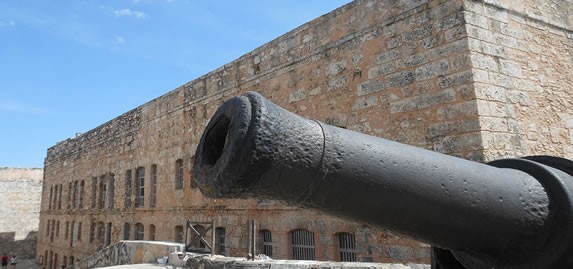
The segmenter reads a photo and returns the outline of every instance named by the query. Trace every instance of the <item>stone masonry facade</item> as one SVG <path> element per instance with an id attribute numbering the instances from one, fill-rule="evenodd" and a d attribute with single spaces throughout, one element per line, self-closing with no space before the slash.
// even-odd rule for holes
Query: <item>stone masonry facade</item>
<path id="1" fill-rule="evenodd" d="M 15 255 L 19 257 L 31 259 L 35 258 L 36 244 L 36 239 L 39 227 L 40 209 L 40 204 L 42 188 L 43 173 L 42 169 L 36 168 L 14 168 L 0 167 L 0 255 L 5 253 L 9 255 Z"/>
<path id="2" fill-rule="evenodd" d="M 573 158 L 573 67 L 573 2 L 557 0 L 357 0 L 305 24 L 221 67 L 116 118 L 78 137 L 61 142 L 50 148 L 45 161 L 45 173 L 37 253 L 37 261 L 51 268 L 85 258 L 106 245 L 125 239 L 183 241 L 186 220 L 205 222 L 215 221 L 217 236 L 217 251 L 229 256 L 245 256 L 247 252 L 247 220 L 254 219 L 258 224 L 260 253 L 272 253 L 272 258 L 298 258 L 295 250 L 301 245 L 313 249 L 311 259 L 340 261 L 342 251 L 360 261 L 391 262 L 429 262 L 429 246 L 386 231 L 377 231 L 364 224 L 350 222 L 316 212 L 303 210 L 264 200 L 225 200 L 204 198 L 196 187 L 191 172 L 194 153 L 204 128 L 218 106 L 229 97 L 249 91 L 256 91 L 292 112 L 333 125 L 480 162 L 506 157 L 542 154 Z M 292 242 L 299 231 L 305 233 L 308 242 Z M 339 247 L 341 239 L 354 241 L 354 248 Z"/>

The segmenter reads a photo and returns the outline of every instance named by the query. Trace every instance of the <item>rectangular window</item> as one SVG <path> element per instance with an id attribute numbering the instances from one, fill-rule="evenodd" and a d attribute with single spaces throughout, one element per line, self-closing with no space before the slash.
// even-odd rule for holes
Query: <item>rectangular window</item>
<path id="1" fill-rule="evenodd" d="M 104 241 L 105 237 L 105 230 L 104 223 L 102 222 L 98 222 L 98 228 L 97 226 L 98 231 L 97 232 L 97 236 L 98 242 L 102 244 L 106 242 Z"/>
<path id="2" fill-rule="evenodd" d="M 157 197 L 157 165 L 153 164 L 152 166 L 151 164 L 150 179 L 151 190 L 150 195 L 150 207 L 155 208 L 156 206 L 157 200 L 156 195 Z"/>
<path id="3" fill-rule="evenodd" d="M 69 221 L 66 221 L 65 228 L 65 240 L 67 240 L 69 236 L 69 223 L 70 225 Z"/>
<path id="4" fill-rule="evenodd" d="M 91 198 L 92 198 L 91 204 L 91 208 L 94 209 L 96 208 L 97 204 L 97 188 L 98 186 L 97 177 L 93 177 L 92 184 L 92 194 Z"/>
<path id="5" fill-rule="evenodd" d="M 59 237 L 60 226 L 60 222 L 58 219 L 56 226 L 56 237 Z"/>
<path id="6" fill-rule="evenodd" d="M 105 246 L 109 246 L 111 243 L 111 233 L 112 223 L 110 222 L 106 224 L 105 233 Z"/>
<path id="7" fill-rule="evenodd" d="M 179 190 L 182 189 L 183 189 L 184 181 L 184 168 L 183 161 L 182 159 L 178 159 L 176 162 L 175 169 L 175 189 Z"/>
<path id="8" fill-rule="evenodd" d="M 79 222 L 78 227 L 77 240 L 80 241 L 82 240 L 82 222 Z"/>
<path id="9" fill-rule="evenodd" d="M 193 175 L 192 173 L 190 176 L 190 180 L 189 181 L 190 183 L 190 187 L 193 188 L 197 188 L 197 185 L 196 180 Z M 192 166 L 193 168 L 194 160 L 195 162 L 195 157 L 192 157 L 190 161 L 191 168 Z"/>
<path id="10" fill-rule="evenodd" d="M 58 202 L 58 209 L 62 209 L 62 192 L 63 186 L 61 183 L 59 186 Z"/>
<path id="11" fill-rule="evenodd" d="M 135 226 L 135 230 L 134 239 L 137 240 L 143 240 L 144 238 L 144 225 L 140 223 L 136 223 Z"/>
<path id="12" fill-rule="evenodd" d="M 93 242 L 95 238 L 95 232 L 96 226 L 95 222 L 91 222 L 90 225 L 89 242 L 92 243 L 93 243 Z"/>
<path id="13" fill-rule="evenodd" d="M 178 225 L 176 226 L 175 227 L 175 242 L 183 243 L 184 241 L 183 226 L 179 225 Z"/>
<path id="14" fill-rule="evenodd" d="M 149 240 L 154 241 L 155 239 L 155 225 L 151 224 L 149 227 Z"/>
<path id="15" fill-rule="evenodd" d="M 314 233 L 303 229 L 299 229 L 292 232 L 291 235 L 292 257 L 296 260 L 315 260 L 315 250 L 314 237 Z"/>
<path id="16" fill-rule="evenodd" d="M 145 168 L 143 167 L 139 167 L 136 171 L 136 192 L 135 207 L 144 207 L 144 193 L 145 173 Z"/>
<path id="17" fill-rule="evenodd" d="M 125 208 L 130 208 L 131 206 L 131 194 L 132 190 L 131 175 L 131 170 L 127 170 L 125 174 L 125 196 L 124 194 L 125 201 L 125 205 L 124 203 Z"/>
<path id="18" fill-rule="evenodd" d="M 106 208 L 106 203 L 107 185 L 107 181 L 105 175 L 104 175 L 100 177 L 100 204 L 99 208 L 103 209 Z"/>
<path id="19" fill-rule="evenodd" d="M 53 219 L 51 222 L 50 240 L 50 242 L 53 242 L 54 238 L 55 230 L 55 222 Z"/>
<path id="20" fill-rule="evenodd" d="M 129 240 L 130 238 L 130 224 L 128 223 L 124 223 L 123 236 L 123 240 Z"/>
<path id="21" fill-rule="evenodd" d="M 78 181 L 74 181 L 73 186 L 73 199 L 72 201 L 73 209 L 77 209 L 79 204 L 79 186 Z"/>
<path id="22" fill-rule="evenodd" d="M 67 197 L 66 204 L 67 209 L 70 209 L 72 207 L 71 202 L 73 189 L 72 186 L 73 186 L 72 182 L 69 182 L 68 185 Z"/>
<path id="23" fill-rule="evenodd" d="M 272 258 L 273 252 L 272 239 L 272 235 L 271 231 L 267 230 L 263 230 L 262 232 L 261 230 L 262 244 L 262 253 L 267 256 Z"/>
<path id="24" fill-rule="evenodd" d="M 80 184 L 80 189 L 79 204 L 79 208 L 82 209 L 83 209 L 83 200 L 85 193 L 85 183 L 83 179 Z"/>
<path id="25" fill-rule="evenodd" d="M 52 202 L 51 200 L 52 205 L 53 206 L 51 206 L 53 210 L 56 210 L 57 209 L 56 205 L 57 205 L 58 187 L 58 185 L 56 185 L 54 191 L 54 196 Z"/>
<path id="26" fill-rule="evenodd" d="M 70 247 L 74 247 L 77 235 L 77 229 L 75 221 L 72 221 L 71 224 L 71 234 L 69 244 Z"/>
<path id="27" fill-rule="evenodd" d="M 109 208 L 111 209 L 115 207 L 115 175 L 113 174 L 111 174 L 109 180 Z"/>
<path id="28" fill-rule="evenodd" d="M 217 227 L 215 230 L 215 239 L 216 237 L 215 244 L 215 249 L 217 253 L 217 254 L 224 255 L 225 253 L 225 228 L 221 227 Z"/>
<path id="29" fill-rule="evenodd" d="M 53 186 L 51 186 L 50 189 L 49 201 L 48 206 L 49 204 L 49 210 L 53 209 L 52 208 L 52 206 L 51 202 L 53 198 Z"/>
<path id="30" fill-rule="evenodd" d="M 347 262 L 354 262 L 357 260 L 356 257 L 356 249 L 355 238 L 353 234 L 349 233 L 338 233 L 338 242 L 340 258 L 340 261 Z"/>

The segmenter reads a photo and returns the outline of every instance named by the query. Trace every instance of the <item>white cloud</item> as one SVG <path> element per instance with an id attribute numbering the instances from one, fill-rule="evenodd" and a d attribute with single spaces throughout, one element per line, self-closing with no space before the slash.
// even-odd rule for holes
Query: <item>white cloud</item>
<path id="1" fill-rule="evenodd" d="M 124 44 L 126 41 L 123 37 L 119 36 L 118 35 L 115 39 L 116 43 L 120 44 Z"/>
<path id="2" fill-rule="evenodd" d="M 8 21 L 0 21 L 0 27 L 12 27 L 16 25 L 16 23 L 14 21 L 10 20 Z"/>
<path id="3" fill-rule="evenodd" d="M 145 18 L 147 15 L 143 12 L 135 10 L 127 9 L 115 9 L 114 8 L 113 13 L 116 17 L 121 17 L 125 16 L 128 17 L 132 17 L 136 18 L 141 19 Z"/>

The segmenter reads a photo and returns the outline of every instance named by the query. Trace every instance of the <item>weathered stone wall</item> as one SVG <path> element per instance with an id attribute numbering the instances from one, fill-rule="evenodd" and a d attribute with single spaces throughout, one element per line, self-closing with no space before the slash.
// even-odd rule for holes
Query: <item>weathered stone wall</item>
<path id="1" fill-rule="evenodd" d="M 519 0 L 507 1 L 465 1 L 464 13 L 474 75 L 475 87 L 486 161 L 504 157 L 545 154 L 573 158 L 573 88 L 573 16 L 573 1 L 523 1 Z"/>
<path id="2" fill-rule="evenodd" d="M 499 157 L 529 154 L 548 154 L 570 156 L 573 123 L 571 119 L 571 40 L 569 2 L 552 1 L 388 0 L 358 0 L 297 28 L 230 63 L 137 108 L 79 137 L 64 141 L 49 149 L 46 161 L 38 255 L 83 258 L 102 247 L 104 235 L 90 237 L 92 223 L 112 223 L 111 242 L 122 240 L 124 223 L 130 223 L 132 240 L 135 223 L 145 226 L 144 239 L 150 239 L 149 228 L 155 225 L 155 240 L 175 240 L 175 225 L 184 225 L 186 220 L 211 221 L 226 229 L 225 255 L 246 256 L 247 220 L 256 219 L 260 229 L 272 230 L 274 258 L 291 258 L 290 232 L 303 227 L 315 233 L 316 260 L 339 260 L 336 233 L 349 232 L 356 236 L 358 261 L 383 262 L 429 262 L 429 246 L 362 225 L 308 211 L 292 208 L 270 201 L 217 200 L 204 198 L 194 184 L 190 171 L 196 146 L 207 122 L 218 106 L 229 97 L 251 90 L 259 92 L 292 112 L 330 124 L 473 160 L 484 161 Z M 135 191 L 126 197 L 126 171 L 131 170 L 133 180 L 137 167 L 145 168 L 145 206 L 133 208 Z M 95 201 L 99 204 L 101 177 L 110 178 L 115 178 L 115 205 L 109 209 L 109 191 L 105 208 L 92 207 L 92 181 L 97 181 Z M 150 208 L 150 172 L 153 165 L 157 168 L 157 207 Z M 73 206 L 70 182 L 84 182 L 82 199 L 78 207 Z M 183 189 L 176 189 L 176 162 L 183 159 L 184 173 Z M 72 222 L 80 225 L 72 247 L 64 225 Z M 63 190 L 61 195 L 49 194 L 56 188 Z M 128 208 L 124 207 L 127 198 L 132 205 Z"/>
<path id="3" fill-rule="evenodd" d="M 40 206 L 40 201 L 42 186 L 43 173 L 42 169 L 10 168 L 0 167 L 0 253 L 4 253 L 24 258 L 35 258 L 36 236 L 39 228 Z"/>

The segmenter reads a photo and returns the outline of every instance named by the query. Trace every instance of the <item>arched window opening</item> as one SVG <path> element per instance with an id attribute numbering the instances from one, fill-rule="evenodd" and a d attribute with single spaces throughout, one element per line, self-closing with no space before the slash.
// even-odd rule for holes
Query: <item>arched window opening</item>
<path id="1" fill-rule="evenodd" d="M 140 223 L 136 223 L 135 226 L 135 230 L 134 239 L 137 240 L 143 240 L 144 238 L 144 225 Z"/>

